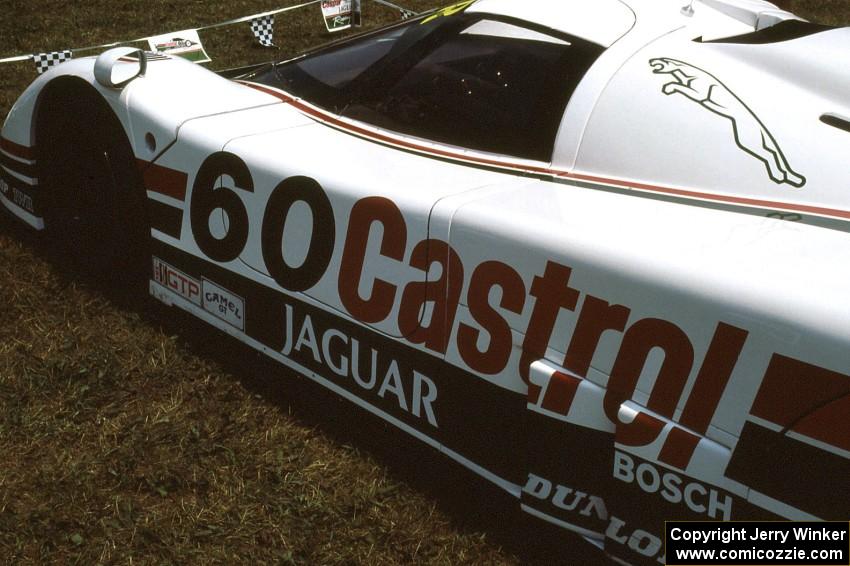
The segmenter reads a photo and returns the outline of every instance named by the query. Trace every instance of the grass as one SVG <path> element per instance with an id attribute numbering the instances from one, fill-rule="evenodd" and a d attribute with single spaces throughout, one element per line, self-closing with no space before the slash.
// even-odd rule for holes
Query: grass
<path id="1" fill-rule="evenodd" d="M 836 26 L 845 26 L 850 25 L 850 3 L 846 0 L 784 0 L 783 5 L 787 5 L 785 8 L 811 21 Z"/>
<path id="2" fill-rule="evenodd" d="M 335 434 L 334 424 L 350 426 L 363 415 L 343 414 L 324 431 L 318 430 L 312 412 L 335 413 L 341 404 L 302 385 L 213 334 L 201 346 L 187 343 L 172 331 L 194 334 L 190 320 L 177 320 L 168 325 L 105 298 L 102 293 L 79 283 L 33 252 L 39 247 L 27 237 L 5 231 L 0 238 L 0 270 L 5 292 L 0 304 L 5 317 L 0 348 L 0 454 L 0 556 L 10 563 L 291 563 L 314 564 L 431 562 L 436 563 L 512 563 L 516 560 L 487 542 L 483 534 L 458 528 L 436 503 L 392 476 L 382 464 Z M 215 350 L 218 358 L 248 360 L 243 369 L 208 361 Z"/>
<path id="3" fill-rule="evenodd" d="M 573 550 L 558 549 L 558 534 L 515 526 L 516 509 L 494 497 L 491 488 L 396 431 L 180 315 L 152 305 L 139 308 L 76 277 L 47 253 L 39 240 L 4 220 L 0 221 L 0 515 L 0 558 L 9 563 L 120 564 L 250 563 L 263 564 L 344 564 L 357 563 L 508 564 L 551 561 Z M 91 1 L 73 6 L 45 0 L 0 2 L 0 56 L 100 43 L 187 28 L 275 8 L 288 3 L 253 0 L 222 2 L 163 0 L 153 3 Z M 253 43 L 247 24 L 201 33 L 215 69 L 286 56 L 328 40 L 316 6 L 277 17 L 277 49 L 264 49 Z M 35 75 L 30 62 L 0 65 L 0 117 Z M 809 18 L 830 23 L 850 22 L 847 0 L 820 1 L 790 0 L 790 7 Z M 364 20 L 372 25 L 396 18 L 394 12 L 364 0 Z M 422 10 L 435 4 L 426 0 L 399 0 L 403 6 Z M 541 538 L 549 542 L 542 551 L 535 543 Z"/>

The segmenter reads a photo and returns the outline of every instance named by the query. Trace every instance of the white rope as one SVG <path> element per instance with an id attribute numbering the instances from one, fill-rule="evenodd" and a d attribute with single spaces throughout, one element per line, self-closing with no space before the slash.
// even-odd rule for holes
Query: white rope
<path id="1" fill-rule="evenodd" d="M 220 27 L 249 21 L 256 18 L 272 15 L 309 6 L 320 2 L 322 0 L 312 0 L 301 4 L 278 9 L 247 16 L 197 28 L 196 29 L 200 31 L 201 30 L 211 29 Z"/>
<path id="2" fill-rule="evenodd" d="M 372 0 L 377 3 L 394 9 L 402 13 L 406 13 L 414 15 L 414 16 L 419 14 L 411 10 L 409 10 L 385 0 Z"/>

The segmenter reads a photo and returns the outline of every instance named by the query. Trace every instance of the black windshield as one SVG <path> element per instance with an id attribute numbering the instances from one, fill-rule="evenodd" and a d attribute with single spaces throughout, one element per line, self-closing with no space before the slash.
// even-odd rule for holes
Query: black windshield
<path id="1" fill-rule="evenodd" d="M 295 60 L 274 65 L 246 78 L 289 92 L 331 112 L 402 133 L 464 147 L 548 162 L 566 102 L 580 79 L 602 51 L 602 46 L 523 22 L 479 14 L 459 15 L 414 21 L 345 42 Z"/>

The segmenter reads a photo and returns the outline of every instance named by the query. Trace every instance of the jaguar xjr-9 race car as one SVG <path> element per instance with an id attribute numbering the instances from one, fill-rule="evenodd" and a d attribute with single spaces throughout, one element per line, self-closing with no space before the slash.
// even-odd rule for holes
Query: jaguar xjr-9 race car
<path id="1" fill-rule="evenodd" d="M 765 2 L 748 0 L 557 0 L 465 2 L 285 61 L 222 76 L 177 58 L 122 48 L 65 63 L 38 78 L 15 104 L 2 129 L 0 199 L 9 212 L 56 243 L 81 265 L 118 285 L 142 280 L 152 296 L 201 319 L 389 422 L 505 490 L 527 514 L 572 531 L 624 564 L 664 563 L 663 520 L 846 519 L 850 504 L 850 196 L 847 169 L 850 141 L 850 31 L 809 24 Z"/>

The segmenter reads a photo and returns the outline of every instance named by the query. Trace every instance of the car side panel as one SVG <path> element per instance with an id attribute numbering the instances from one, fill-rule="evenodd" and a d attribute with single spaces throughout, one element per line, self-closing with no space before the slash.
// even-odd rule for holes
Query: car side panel
<path id="1" fill-rule="evenodd" d="M 474 377 L 469 371 L 446 362 L 452 323 L 448 313 L 460 298 L 451 299 L 459 257 L 429 226 L 432 209 L 443 199 L 526 181 L 509 174 L 466 167 L 405 152 L 317 124 L 284 105 L 189 121 L 181 127 L 178 143 L 150 167 L 161 173 L 147 176 L 149 203 L 159 210 L 164 204 L 179 220 L 169 233 L 159 228 L 168 222 L 154 223 L 155 252 L 152 291 L 160 299 L 193 312 L 266 353 L 406 429 L 515 495 L 526 474 L 520 452 L 525 394 Z M 205 248 L 195 213 L 219 241 L 241 221 L 217 209 L 197 214 L 196 204 L 210 193 L 233 193 L 245 211 L 246 235 L 233 259 L 213 258 Z M 231 163 L 216 171 L 213 187 L 199 172 L 213 155 L 244 163 L 244 173 Z M 331 242 L 326 256 L 317 250 L 320 242 Z M 321 201 L 329 206 L 333 216 L 321 216 Z M 263 131 L 270 122 L 287 126 L 274 131 Z M 175 180 L 180 190 L 168 191 L 169 183 Z M 494 436 L 503 440 L 495 450 L 491 441 Z"/>
<path id="2" fill-rule="evenodd" d="M 835 417 L 850 386 L 846 343 L 850 335 L 845 297 L 849 282 L 847 270 L 850 236 L 845 232 L 697 206 L 638 199 L 591 187 L 540 181 L 513 193 L 466 203 L 452 214 L 450 242 L 467 266 L 500 261 L 519 274 L 528 295 L 520 314 L 504 308 L 498 292 L 489 293 L 489 303 L 514 329 L 514 370 L 521 376 L 529 362 L 527 443 L 529 474 L 521 496 L 525 511 L 603 543 L 610 554 L 631 563 L 663 563 L 662 529 L 664 518 L 718 519 L 835 518 L 847 507 L 847 500 L 822 503 L 824 490 L 834 492 L 834 481 L 819 486 L 812 478 L 841 477 L 850 467 L 846 445 L 849 426 Z M 465 308 L 470 309 L 473 284 L 464 281 Z M 799 466 L 825 470 L 808 479 Z M 797 432 L 793 443 L 784 428 L 794 426 L 807 432 Z M 473 325 L 475 317 L 462 316 L 459 322 Z M 825 401 L 834 399 L 835 407 L 818 409 Z"/>

